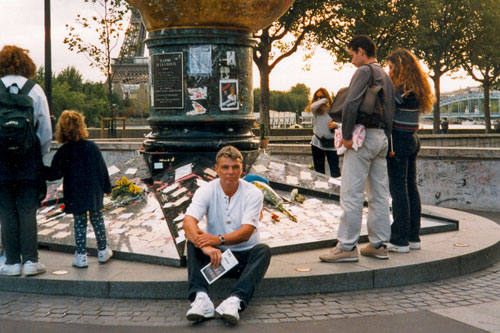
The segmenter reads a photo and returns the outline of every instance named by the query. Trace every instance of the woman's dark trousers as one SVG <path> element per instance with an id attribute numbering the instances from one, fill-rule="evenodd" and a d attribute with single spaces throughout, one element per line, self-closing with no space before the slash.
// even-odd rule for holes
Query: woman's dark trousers
<path id="1" fill-rule="evenodd" d="M 417 183 L 417 156 L 420 149 L 420 142 L 416 133 L 402 132 L 394 130 L 392 134 L 393 148 L 396 156 L 387 158 L 387 162 L 390 192 L 392 197 L 392 207 L 394 223 L 391 226 L 391 237 L 390 242 L 395 245 L 404 246 L 408 246 L 410 242 L 421 242 L 419 237 L 421 218 L 421 203 Z"/>
<path id="2" fill-rule="evenodd" d="M 24 263 L 27 261 L 38 262 L 37 224 L 36 217 L 36 213 L 38 205 L 38 196 L 39 190 L 37 185 L 26 183 L 18 183 L 16 184 L 4 184 L 0 186 L 0 222 L 2 223 L 3 245 L 7 259 L 6 264 L 10 265 L 20 263 Z"/>
<path id="3" fill-rule="evenodd" d="M 313 145 L 311 145 L 312 155 L 313 159 L 313 163 L 315 171 L 325 174 L 325 156 L 329 165 L 331 177 L 338 177 L 341 175 L 339 165 L 339 159 L 336 151 L 324 150 Z"/>

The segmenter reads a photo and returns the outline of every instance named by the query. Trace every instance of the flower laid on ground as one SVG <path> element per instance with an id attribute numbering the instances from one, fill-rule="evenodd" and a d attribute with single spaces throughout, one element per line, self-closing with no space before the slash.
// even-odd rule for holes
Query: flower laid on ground
<path id="1" fill-rule="evenodd" d="M 113 187 L 111 196 L 112 200 L 121 200 L 132 197 L 137 197 L 143 194 L 143 189 L 136 185 L 125 176 L 120 179 L 116 181 L 115 186 Z"/>

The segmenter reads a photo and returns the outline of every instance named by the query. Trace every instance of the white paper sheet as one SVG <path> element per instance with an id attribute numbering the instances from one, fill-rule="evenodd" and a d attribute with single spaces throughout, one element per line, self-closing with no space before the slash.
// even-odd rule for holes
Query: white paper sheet
<path id="1" fill-rule="evenodd" d="M 120 169 L 114 165 L 113 165 L 108 168 L 108 172 L 109 176 L 110 176 L 116 173 L 120 172 Z"/>
<path id="2" fill-rule="evenodd" d="M 228 249 L 222 253 L 221 263 L 218 267 L 214 268 L 210 263 L 201 269 L 201 272 L 209 284 L 211 284 L 222 276 L 226 273 L 232 268 L 238 264 L 238 261 L 231 251 Z"/>

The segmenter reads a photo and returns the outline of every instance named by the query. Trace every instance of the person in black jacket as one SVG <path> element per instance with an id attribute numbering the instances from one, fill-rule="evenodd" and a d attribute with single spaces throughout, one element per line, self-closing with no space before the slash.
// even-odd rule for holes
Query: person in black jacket
<path id="1" fill-rule="evenodd" d="M 76 251 L 73 266 L 82 268 L 88 266 L 86 248 L 87 213 L 94 230 L 98 247 L 98 261 L 103 264 L 111 258 L 112 252 L 107 243 L 105 226 L 102 213 L 104 193 L 111 194 L 111 185 L 108 171 L 99 148 L 94 142 L 87 140 L 88 134 L 83 115 L 76 111 L 67 110 L 62 113 L 56 127 L 56 138 L 58 142 L 63 144 L 56 153 L 49 168 L 45 169 L 46 180 L 56 180 L 63 177 L 63 187 L 65 207 L 65 212 L 74 214 Z"/>

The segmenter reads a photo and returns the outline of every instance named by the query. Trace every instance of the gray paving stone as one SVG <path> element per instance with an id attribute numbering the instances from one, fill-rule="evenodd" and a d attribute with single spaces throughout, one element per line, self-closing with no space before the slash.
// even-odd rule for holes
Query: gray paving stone
<path id="1" fill-rule="evenodd" d="M 275 314 L 271 314 L 271 318 L 286 318 L 287 316 L 285 314 L 281 313 L 273 313 Z"/>
<path id="2" fill-rule="evenodd" d="M 263 319 L 262 322 L 265 323 L 279 323 L 279 319 L 271 318 L 269 319 Z"/>
<path id="3" fill-rule="evenodd" d="M 279 321 L 283 323 L 290 322 L 294 322 L 298 321 L 294 318 L 280 318 Z"/>

